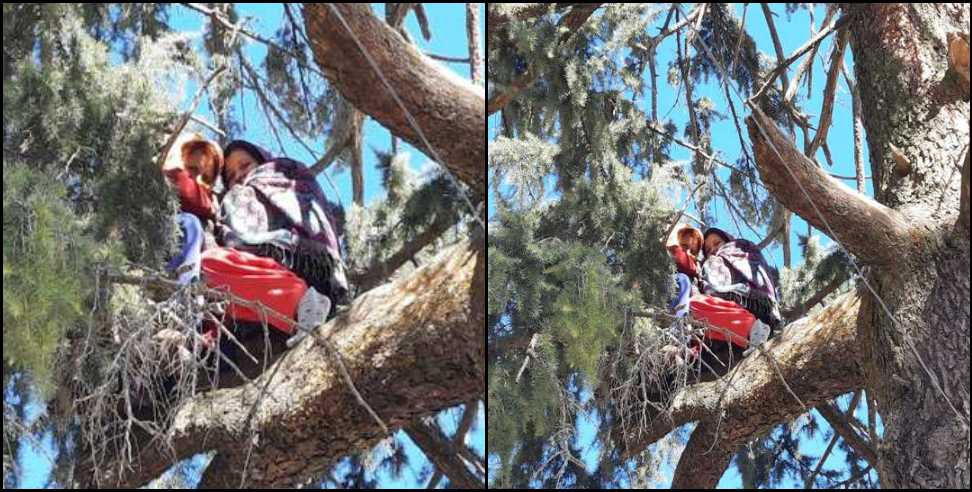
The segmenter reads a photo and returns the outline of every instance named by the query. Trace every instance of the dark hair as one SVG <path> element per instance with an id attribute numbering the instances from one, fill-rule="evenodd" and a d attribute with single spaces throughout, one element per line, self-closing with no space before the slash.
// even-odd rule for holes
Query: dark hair
<path id="1" fill-rule="evenodd" d="M 703 235 L 703 241 L 707 240 L 707 239 L 711 234 L 715 234 L 721 237 L 724 242 L 730 242 L 734 240 L 729 234 L 722 230 L 714 227 L 711 227 L 706 230 Z"/>
<path id="2" fill-rule="evenodd" d="M 264 156 L 264 153 L 252 143 L 242 140 L 236 140 L 229 143 L 223 150 L 223 156 L 224 162 L 234 150 L 242 150 L 248 153 L 258 165 L 267 161 Z M 226 175 L 227 166 L 223 165 L 222 168 L 221 174 L 224 183 L 228 182 L 228 178 Z"/>

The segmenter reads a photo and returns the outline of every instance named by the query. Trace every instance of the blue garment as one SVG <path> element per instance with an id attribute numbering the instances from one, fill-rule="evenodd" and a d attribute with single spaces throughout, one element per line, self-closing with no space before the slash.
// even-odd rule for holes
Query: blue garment
<path id="1" fill-rule="evenodd" d="M 669 309 L 676 309 L 675 314 L 676 317 L 684 317 L 688 315 L 689 311 L 689 304 L 692 292 L 692 285 L 688 276 L 679 272 L 675 277 L 677 289 L 676 297 L 669 303 Z"/>
<path id="2" fill-rule="evenodd" d="M 183 212 L 178 214 L 177 218 L 183 234 L 183 243 L 179 254 L 168 263 L 167 270 L 172 272 L 183 269 L 182 273 L 179 274 L 177 282 L 181 285 L 187 285 L 200 277 L 201 261 L 201 251 L 204 238 L 204 231 L 200 220 L 193 214 Z"/>

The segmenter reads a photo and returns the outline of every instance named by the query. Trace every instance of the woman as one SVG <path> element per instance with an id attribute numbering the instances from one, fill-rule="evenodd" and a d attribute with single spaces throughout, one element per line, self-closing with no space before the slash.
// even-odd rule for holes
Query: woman
<path id="1" fill-rule="evenodd" d="M 186 284 L 199 277 L 200 267 L 200 255 L 204 242 L 209 248 L 215 245 L 211 234 L 207 236 L 206 230 L 213 230 L 216 216 L 216 206 L 212 191 L 213 186 L 222 172 L 223 154 L 217 144 L 207 140 L 199 134 L 189 133 L 177 138 L 163 163 L 162 172 L 178 194 L 181 211 L 177 218 L 183 233 L 183 244 L 179 254 L 168 264 L 168 270 L 178 272 L 178 280 L 180 284 Z"/>
<path id="2" fill-rule="evenodd" d="M 224 149 L 223 181 L 227 190 L 221 203 L 219 235 L 224 247 L 203 256 L 203 270 L 209 283 L 223 287 L 244 298 L 261 300 L 271 293 L 283 290 L 284 294 L 270 300 L 274 309 L 288 316 L 295 315 L 305 332 L 319 326 L 334 309 L 335 304 L 345 299 L 348 289 L 339 248 L 339 237 L 334 228 L 337 207 L 328 201 L 311 173 L 299 162 L 284 158 L 273 158 L 264 150 L 246 141 L 236 140 Z M 229 314 L 239 319 L 252 320 L 260 314 L 244 306 L 231 305 Z M 280 327 L 276 327 L 289 334 L 294 332 L 293 327 Z"/>
<path id="3" fill-rule="evenodd" d="M 700 271 L 697 258 L 701 248 L 711 245 L 704 240 L 710 236 L 688 225 L 680 224 L 673 230 L 665 245 L 677 268 L 676 282 L 679 288 L 678 296 L 672 304 L 677 317 L 691 315 L 692 319 L 705 322 L 711 327 L 705 331 L 705 339 L 729 342 L 743 349 L 749 349 L 765 342 L 769 334 L 769 327 L 736 302 L 718 297 L 699 293 L 699 287 L 710 285 L 705 279 L 705 264 Z M 677 364 L 686 362 L 678 354 L 682 349 L 673 345 L 666 345 L 661 351 L 676 359 Z M 687 357 L 692 358 L 697 357 L 701 349 L 697 343 L 693 343 Z"/>
<path id="4" fill-rule="evenodd" d="M 701 276 L 703 293 L 732 301 L 742 306 L 775 331 L 781 328 L 783 322 L 779 309 L 775 270 L 770 267 L 756 245 L 744 239 L 734 239 L 724 231 L 716 228 L 710 228 L 705 233 L 703 239 L 703 247 L 706 257 Z"/>
<path id="5" fill-rule="evenodd" d="M 290 335 L 294 334 L 294 321 L 308 329 L 319 326 L 331 311 L 330 300 L 308 287 L 305 281 L 277 261 L 230 248 L 217 247 L 215 240 L 204 241 L 206 234 L 203 224 L 213 224 L 219 214 L 213 190 L 217 180 L 224 176 L 224 152 L 218 145 L 194 133 L 177 138 L 161 169 L 178 195 L 182 211 L 178 218 L 183 234 L 183 243 L 180 253 L 169 263 L 169 270 L 177 273 L 180 284 L 187 284 L 200 277 L 200 270 L 205 273 L 203 279 L 208 287 L 228 290 L 240 298 L 257 302 L 270 309 L 266 313 L 231 303 L 226 315 L 237 322 L 266 322 L 280 332 Z M 201 328 L 208 345 L 212 346 L 219 337 L 219 330 L 213 322 L 207 320 Z M 186 340 L 186 335 L 163 329 L 158 338 L 177 344 Z M 185 349 L 181 346 L 180 356 L 186 357 Z M 238 165 L 238 158 L 234 155 L 234 165 Z M 216 230 L 223 228 L 217 224 Z"/>

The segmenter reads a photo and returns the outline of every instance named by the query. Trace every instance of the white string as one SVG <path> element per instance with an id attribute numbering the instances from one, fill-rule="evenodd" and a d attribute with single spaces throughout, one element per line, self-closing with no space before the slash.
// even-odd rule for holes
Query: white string
<path id="1" fill-rule="evenodd" d="M 780 160 L 809 202 L 813 209 L 825 226 L 830 236 L 841 250 L 847 253 L 846 248 L 841 244 L 826 218 L 822 214 L 810 195 L 777 148 L 769 137 L 758 118 L 752 118 L 763 137 Z M 940 392 L 949 406 L 965 425 L 967 429 L 969 425 L 968 418 L 959 412 L 949 398 L 935 375 L 927 366 L 918 352 L 908 331 L 905 329 L 901 331 L 907 344 L 914 354 L 922 368 L 926 372 L 935 388 Z M 721 64 L 710 52 L 706 42 L 697 36 L 693 39 L 698 42 L 705 52 L 706 56 L 710 59 L 720 72 L 723 84 L 732 88 L 732 91 L 754 111 L 762 112 L 752 101 L 744 98 L 732 85 L 727 82 L 729 80 Z M 847 254 L 847 257 L 865 286 L 876 299 L 893 323 L 893 324 L 902 325 L 887 306 L 881 297 L 870 284 L 852 255 Z M 678 11 L 682 11 L 680 5 Z"/>
<path id="2" fill-rule="evenodd" d="M 340 13 L 333 3 L 326 3 L 346 30 L 359 49 L 397 104 L 402 110 L 407 120 L 436 161 L 440 164 L 452 183 L 461 194 L 475 220 L 485 232 L 486 226 L 479 214 L 479 209 L 473 205 L 466 192 L 448 167 L 428 140 L 415 119 L 403 103 L 395 90 L 385 77 L 382 71 Z"/>

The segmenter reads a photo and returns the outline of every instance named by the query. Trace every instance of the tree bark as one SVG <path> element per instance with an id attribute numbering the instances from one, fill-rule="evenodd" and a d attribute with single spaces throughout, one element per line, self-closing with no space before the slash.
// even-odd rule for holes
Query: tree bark
<path id="1" fill-rule="evenodd" d="M 765 183 L 780 202 L 816 227 L 828 232 L 825 222 L 832 226 L 836 239 L 858 259 L 875 267 L 865 279 L 875 292 L 863 296 L 858 336 L 868 391 L 878 396 L 886 433 L 878 450 L 877 467 L 883 486 L 895 488 L 969 488 L 969 237 L 954 233 L 954 224 L 961 219 L 961 174 L 956 165 L 969 141 L 969 109 L 967 93 L 958 95 L 948 77 L 947 35 L 969 30 L 968 4 L 848 4 L 856 77 L 867 132 L 876 202 L 849 190 L 814 168 L 757 108 L 749 122 L 758 167 Z"/>
<path id="2" fill-rule="evenodd" d="M 431 60 L 406 41 L 389 25 L 372 15 L 369 6 L 362 4 L 304 4 L 304 15 L 307 31 L 315 58 L 330 82 L 351 104 L 436 161 L 435 154 L 428 149 L 383 80 L 390 84 L 429 142 L 448 169 L 481 197 L 485 197 L 485 178 L 486 146 L 482 144 L 485 118 L 485 99 L 483 91 Z M 380 74 L 370 64 L 375 61 Z M 340 20 L 332 8 L 340 13 Z M 365 52 L 358 47 L 359 40 Z"/>
<path id="3" fill-rule="evenodd" d="M 753 105 L 753 115 L 746 119 L 760 175 L 767 187 L 787 209 L 798 214 L 814 227 L 829 234 L 831 229 L 840 243 L 857 257 L 875 262 L 892 263 L 902 254 L 911 250 L 910 227 L 901 214 L 850 189 L 827 174 L 795 147 L 794 142 L 779 129 L 757 106 Z"/>
<path id="4" fill-rule="evenodd" d="M 953 235 L 954 225 L 959 215 L 961 176 L 955 165 L 969 141 L 969 114 L 968 94 L 955 93 L 949 80 L 948 37 L 950 33 L 969 33 L 969 4 L 851 4 L 844 8 L 859 11 L 851 25 L 857 84 L 861 97 L 877 200 L 903 214 L 913 226 L 911 255 L 900 252 L 894 265 L 877 269 L 869 278 L 881 300 L 869 297 L 866 308 L 870 321 L 859 326 L 869 391 L 873 390 L 882 411 L 886 432 L 878 451 L 878 469 L 883 486 L 895 488 L 969 488 L 969 245 L 967 236 Z M 907 161 L 906 173 L 894 172 L 901 159 Z"/>
<path id="5" fill-rule="evenodd" d="M 716 429 L 718 425 L 708 422 L 700 422 L 693 432 L 683 451 L 673 476 L 672 489 L 706 489 L 715 487 L 728 466 L 740 443 L 721 440 Z"/>
<path id="6" fill-rule="evenodd" d="M 290 355 L 273 366 L 248 385 L 200 394 L 177 408 L 168 434 L 174 446 L 170 449 L 158 442 L 147 445 L 136 458 L 130 473 L 117 474 L 117 463 L 108 464 L 103 475 L 96 477 L 89 463 L 82 463 L 77 473 L 85 486 L 138 487 L 159 476 L 176 461 L 209 450 L 217 450 L 217 457 L 203 475 L 202 485 L 229 488 L 294 486 L 321 473 L 340 458 L 371 447 L 386 436 L 350 393 L 325 347 L 314 338 L 295 347 Z M 436 259 L 407 277 L 372 290 L 356 300 L 347 313 L 331 321 L 321 329 L 341 353 L 353 381 L 365 400 L 392 430 L 452 406 L 481 398 L 485 391 L 485 256 L 482 242 L 461 244 L 442 252 Z M 276 377 L 275 381 L 262 391 L 268 379 Z"/>

